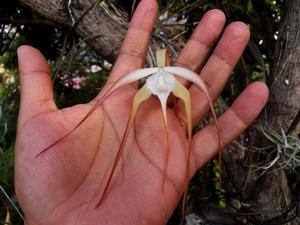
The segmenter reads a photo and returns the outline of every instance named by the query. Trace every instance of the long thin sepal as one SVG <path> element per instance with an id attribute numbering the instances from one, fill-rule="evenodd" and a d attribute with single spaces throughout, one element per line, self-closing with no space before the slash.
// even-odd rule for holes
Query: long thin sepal
<path id="1" fill-rule="evenodd" d="M 214 109 L 212 101 L 210 97 L 206 86 L 202 79 L 194 72 L 188 69 L 180 67 L 165 67 L 164 70 L 171 73 L 175 74 L 188 80 L 192 82 L 197 85 L 204 94 L 206 98 L 212 114 L 216 127 L 219 145 L 219 150 L 221 145 L 220 130 L 217 122 L 217 118 L 216 113 Z"/>
<path id="2" fill-rule="evenodd" d="M 133 71 L 122 77 L 118 80 L 117 81 L 113 86 L 111 91 L 113 91 L 121 86 L 125 85 L 126 84 L 131 83 L 138 80 L 142 79 L 148 76 L 157 72 L 158 72 L 159 68 L 155 67 L 151 68 L 146 68 L 140 69 Z"/>
<path id="3" fill-rule="evenodd" d="M 148 99 L 152 94 L 144 85 L 135 95 L 133 101 L 132 109 L 126 127 L 125 131 L 120 144 L 116 155 L 107 181 L 105 185 L 104 189 L 98 202 L 95 208 L 99 207 L 105 196 L 107 192 L 113 176 L 121 157 L 131 128 L 133 124 L 138 108 L 142 102 Z"/>
<path id="4" fill-rule="evenodd" d="M 167 112 L 167 105 L 166 107 L 167 102 L 167 98 L 164 97 L 166 96 L 158 96 L 161 104 L 162 114 L 163 114 L 164 126 L 165 136 L 166 154 L 164 166 L 163 172 L 164 171 L 163 175 L 162 188 L 162 194 L 164 190 L 165 181 L 167 176 L 167 170 L 169 158 L 170 148 L 169 142 L 168 129 Z"/>
<path id="5" fill-rule="evenodd" d="M 167 49 L 158 49 L 156 52 L 156 56 L 157 66 L 160 68 L 164 68 L 164 67 L 169 65 L 170 63 L 169 50 Z"/>
<path id="6" fill-rule="evenodd" d="M 62 141 L 69 136 L 87 119 L 104 101 L 116 90 L 120 87 L 126 84 L 128 84 L 148 76 L 158 71 L 158 68 L 146 68 L 142 69 L 139 69 L 132 72 L 122 77 L 113 83 L 108 89 L 100 98 L 96 100 L 96 103 L 92 108 L 79 122 L 74 128 L 66 134 L 45 148 L 36 155 L 35 158 L 37 158 L 44 153 L 57 144 Z"/>
<path id="7" fill-rule="evenodd" d="M 185 209 L 187 194 L 189 183 L 190 169 L 191 151 L 192 131 L 192 116 L 191 103 L 191 99 L 189 91 L 179 82 L 177 81 L 175 87 L 172 92 L 173 94 L 184 102 L 185 107 L 187 124 L 188 142 L 188 151 L 186 169 L 186 176 L 184 182 L 185 188 L 182 201 L 182 215 L 186 214 L 185 213 Z"/>
<path id="8" fill-rule="evenodd" d="M 176 84 L 176 85 L 172 92 L 175 96 L 183 101 L 185 106 L 187 121 L 187 125 L 188 137 L 190 141 L 192 138 L 192 110 L 190 93 L 189 92 L 181 83 L 177 81 Z"/>
<path id="9" fill-rule="evenodd" d="M 204 94 L 208 102 L 214 121 L 218 140 L 219 152 L 221 148 L 220 130 L 217 122 L 217 117 L 214 109 L 213 104 L 206 86 L 202 79 L 199 76 L 199 75 L 192 71 L 188 69 L 179 67 L 165 67 L 164 70 L 171 73 L 175 74 L 188 80 L 192 82 L 197 85 Z M 219 171 L 221 171 L 221 163 L 219 159 Z M 220 172 L 220 176 L 221 178 L 221 174 Z M 218 153 L 221 154 L 220 152 Z"/>
<path id="10" fill-rule="evenodd" d="M 213 117 L 216 123 L 217 121 L 217 119 L 214 108 L 213 109 L 213 104 L 208 91 L 206 85 L 200 77 L 194 72 L 188 69 L 179 67 L 165 67 L 164 70 L 171 73 L 175 74 L 188 80 L 192 82 L 197 85 L 204 94 L 207 100 L 213 116 Z"/>

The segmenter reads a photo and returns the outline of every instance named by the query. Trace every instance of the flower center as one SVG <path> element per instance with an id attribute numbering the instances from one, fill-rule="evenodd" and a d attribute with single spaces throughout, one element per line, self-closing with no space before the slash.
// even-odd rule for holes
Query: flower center
<path id="1" fill-rule="evenodd" d="M 158 72 L 149 77 L 148 78 L 146 81 L 147 89 L 148 89 L 155 95 L 165 94 L 169 95 L 171 91 L 175 88 L 176 84 L 176 80 L 174 76 L 172 74 L 161 69 Z"/>

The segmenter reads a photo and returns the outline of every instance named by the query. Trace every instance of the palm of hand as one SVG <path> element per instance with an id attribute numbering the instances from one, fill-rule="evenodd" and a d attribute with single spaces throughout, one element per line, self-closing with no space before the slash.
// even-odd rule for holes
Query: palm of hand
<path id="1" fill-rule="evenodd" d="M 99 207 L 95 209 L 105 185 L 129 116 L 132 98 L 137 89 L 132 86 L 125 86 L 116 91 L 69 136 L 38 157 L 39 153 L 62 137 L 75 127 L 93 106 L 94 102 L 61 110 L 55 107 L 49 69 L 46 61 L 38 51 L 25 45 L 18 50 L 21 88 L 21 103 L 19 116 L 15 166 L 15 184 L 18 199 L 25 215 L 27 225 L 70 225 L 79 224 L 83 225 L 100 224 L 165 224 L 175 207 L 183 189 L 186 167 L 187 144 L 186 129 L 182 127 L 173 109 L 168 109 L 168 121 L 170 145 L 170 154 L 166 153 L 162 114 L 157 99 L 152 98 L 143 103 L 137 114 L 135 126 L 128 139 L 121 159 L 107 193 Z M 239 22 L 233 23 L 226 28 L 219 42 L 205 65 L 204 63 L 210 52 L 210 48 L 217 39 L 223 28 L 225 20 L 224 14 L 217 10 L 212 10 L 204 15 L 191 38 L 176 61 L 177 66 L 183 65 L 197 72 L 202 68 L 200 76 L 208 85 L 212 100 L 218 96 L 247 43 L 249 36 L 249 31 L 246 25 Z M 142 67 L 156 17 L 157 7 L 155 0 L 143 0 L 135 12 L 110 78 L 113 81 L 133 70 Z M 228 144 L 248 126 L 259 113 L 267 100 L 268 92 L 266 86 L 258 82 L 248 86 L 234 103 L 218 120 L 223 145 Z M 215 130 L 209 126 L 194 135 L 192 146 L 191 175 L 217 153 L 218 147 Z M 194 124 L 208 111 L 204 96 L 198 89 L 191 85 L 189 89 L 192 97 L 192 111 Z M 179 103 L 175 110 L 180 114 L 185 110 Z M 164 169 L 167 154 L 169 156 L 168 167 L 165 174 Z M 164 173 L 166 177 L 163 193 L 162 188 Z"/>
<path id="2" fill-rule="evenodd" d="M 110 214 L 106 211 L 119 211 L 118 216 L 112 217 L 118 221 L 125 217 L 122 213 L 130 214 L 130 224 L 136 224 L 146 218 L 151 218 L 154 224 L 158 224 L 158 218 L 152 215 L 161 215 L 161 210 L 165 210 L 165 220 L 169 215 L 177 201 L 182 190 L 185 173 L 185 162 L 187 142 L 185 128 L 181 126 L 177 118 L 171 109 L 169 115 L 170 137 L 174 140 L 171 144 L 170 163 L 168 167 L 168 176 L 162 193 L 163 165 L 165 161 L 166 153 L 164 147 L 163 119 L 161 114 L 159 102 L 154 99 L 145 102 L 139 111 L 134 130 L 127 141 L 126 151 L 120 163 L 113 182 L 104 200 L 96 210 L 95 207 L 99 200 L 101 192 L 107 180 L 107 174 L 111 167 L 129 115 L 132 96 L 134 91 L 127 87 L 119 91 L 112 96 L 100 107 L 70 136 L 60 144 L 55 146 L 37 158 L 34 157 L 44 148 L 66 133 L 81 120 L 84 115 L 91 109 L 91 105 L 79 105 L 60 111 L 56 111 L 40 115 L 27 121 L 20 130 L 18 148 L 30 149 L 30 151 L 23 151 L 19 154 L 16 171 L 17 189 L 23 191 L 18 193 L 21 203 L 30 207 L 23 207 L 29 218 L 33 216 L 32 220 L 42 223 L 47 215 L 50 224 L 69 224 L 73 220 L 77 220 L 79 224 L 85 224 L 84 221 L 100 221 Z M 139 206 L 137 211 L 130 210 L 133 202 L 135 206 Z"/>

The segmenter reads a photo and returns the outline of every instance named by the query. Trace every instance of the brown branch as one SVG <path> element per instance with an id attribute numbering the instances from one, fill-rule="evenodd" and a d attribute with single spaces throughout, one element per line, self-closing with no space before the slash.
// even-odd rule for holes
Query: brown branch
<path id="1" fill-rule="evenodd" d="M 226 184 L 226 193 L 240 193 L 240 198 L 244 205 L 243 212 L 276 210 L 280 208 L 288 206 L 293 201 L 285 172 L 278 163 L 274 165 L 272 169 L 263 175 L 254 167 L 268 157 L 268 152 L 258 151 L 258 147 L 263 147 L 266 139 L 260 130 L 266 127 L 279 132 L 280 133 L 282 128 L 286 133 L 295 129 L 300 121 L 300 107 L 299 103 L 300 95 L 299 89 L 300 85 L 300 75 L 299 71 L 300 65 L 300 37 L 299 33 L 300 27 L 300 19 L 299 15 L 300 1 L 294 0 L 288 0 L 286 9 L 287 11 L 280 30 L 279 37 L 274 55 L 275 56 L 272 74 L 273 80 L 271 86 L 269 101 L 265 111 L 257 121 L 258 122 L 246 131 L 238 140 L 241 145 L 247 146 L 247 151 L 231 145 L 228 150 L 223 152 L 224 159 L 232 166 L 225 168 L 229 178 L 234 184 L 234 186 Z M 270 220 L 280 215 L 276 213 L 272 215 L 268 215 L 264 218 L 261 216 L 254 216 L 258 221 Z M 299 224 L 296 218 L 295 222 L 291 222 L 289 225 Z M 275 148 L 269 150 L 276 152 Z"/>
<path id="2" fill-rule="evenodd" d="M 299 110 L 296 116 L 291 125 L 287 131 L 287 134 L 289 134 L 294 131 L 295 131 L 300 121 L 300 110 Z"/>
<path id="3" fill-rule="evenodd" d="M 100 36 L 92 41 L 89 41 L 88 44 L 102 55 L 106 59 L 113 63 L 115 60 L 126 30 L 126 28 L 111 16 L 113 12 L 101 5 L 96 8 L 90 7 L 95 4 L 96 0 L 87 0 L 80 3 L 81 5 L 71 5 L 72 13 L 75 19 L 79 21 L 74 30 L 75 33 L 82 38 Z M 23 4 L 31 8 L 31 10 L 37 13 L 52 23 L 57 23 L 67 27 L 72 30 L 73 25 L 71 19 L 68 14 L 68 10 L 63 1 L 59 0 L 18 0 Z"/>

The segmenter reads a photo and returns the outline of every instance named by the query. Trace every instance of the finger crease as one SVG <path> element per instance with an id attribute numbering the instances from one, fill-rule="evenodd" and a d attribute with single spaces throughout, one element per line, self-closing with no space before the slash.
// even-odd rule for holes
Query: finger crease
<path id="1" fill-rule="evenodd" d="M 22 127 L 21 125 L 19 129 L 21 134 L 22 128 L 23 130 L 25 126 L 32 120 L 44 115 L 45 114 L 51 113 L 56 111 L 58 109 L 55 109 L 51 110 L 45 111 L 35 114 L 32 116 L 28 118 L 23 122 Z"/>
<path id="2" fill-rule="evenodd" d="M 49 77 L 50 77 L 50 72 L 38 70 L 35 70 L 31 71 L 25 73 L 21 72 L 19 73 L 23 76 L 38 75 L 45 75 Z"/>
<path id="3" fill-rule="evenodd" d="M 202 79 L 202 80 L 207 88 L 209 92 L 212 90 L 213 87 L 209 84 L 209 82 L 204 79 Z M 209 94 L 210 94 L 210 93 L 209 93 Z"/>
<path id="4" fill-rule="evenodd" d="M 250 125 L 246 123 L 238 114 L 235 110 L 231 109 L 231 111 L 237 119 L 241 122 L 244 127 L 248 127 Z"/>
<path id="5" fill-rule="evenodd" d="M 53 98 L 40 98 L 42 99 L 37 99 L 33 101 L 30 102 L 30 104 L 34 104 L 42 102 L 43 103 L 45 103 L 50 102 L 48 103 L 52 102 L 51 103 L 53 102 Z"/>
<path id="6" fill-rule="evenodd" d="M 142 28 L 143 27 L 129 27 L 129 28 L 128 32 L 132 31 L 136 31 L 140 32 L 145 33 L 150 36 L 150 31 L 147 30 Z"/>
<path id="7" fill-rule="evenodd" d="M 229 64 L 224 58 L 214 53 L 213 52 L 212 56 L 215 57 L 221 61 L 232 70 L 234 66 L 234 65 Z"/>
<path id="8" fill-rule="evenodd" d="M 143 54 L 139 51 L 135 49 L 131 48 L 130 49 L 122 50 L 120 51 L 120 55 L 125 55 L 133 57 L 139 59 L 143 60 L 144 56 L 144 54 Z"/>
<path id="9" fill-rule="evenodd" d="M 211 48 L 206 44 L 205 43 L 201 41 L 196 39 L 197 38 L 190 37 L 192 38 L 188 41 L 194 41 L 195 42 L 206 49 L 208 51 L 210 51 Z"/>
<path id="10" fill-rule="evenodd" d="M 177 60 L 179 61 L 176 61 L 176 66 L 182 67 L 192 70 L 194 70 L 194 68 L 193 68 L 189 65 L 188 64 L 181 61 L 181 60 Z"/>

